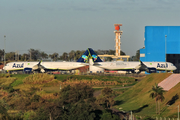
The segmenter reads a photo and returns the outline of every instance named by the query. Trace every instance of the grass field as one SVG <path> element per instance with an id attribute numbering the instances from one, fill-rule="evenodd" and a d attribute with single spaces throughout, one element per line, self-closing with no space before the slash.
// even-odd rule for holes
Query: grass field
<path id="1" fill-rule="evenodd" d="M 110 76 L 103 76 L 85 75 L 58 75 L 40 74 L 15 74 L 11 75 L 7 74 L 1 74 L 0 77 L 2 77 L 0 81 L 0 83 L 5 84 L 5 80 L 7 85 L 5 86 L 10 86 L 14 88 L 15 89 L 23 90 L 27 90 L 31 88 L 32 87 L 36 87 L 48 93 L 58 92 L 60 86 L 63 87 L 69 84 L 70 85 L 72 85 L 78 83 L 83 83 L 91 85 L 96 91 L 101 89 L 105 86 L 113 87 L 120 86 L 129 86 L 133 85 L 137 83 L 136 79 L 132 77 L 128 77 Z"/>
<path id="2" fill-rule="evenodd" d="M 82 75 L 46 75 L 48 74 L 42 76 L 42 74 L 32 75 L 25 74 L 21 75 L 0 75 L 0 84 L 8 87 L 12 89 L 11 87 L 13 87 L 13 89 L 17 89 L 21 91 L 27 91 L 34 89 L 37 94 L 43 96 L 44 98 L 48 98 L 52 97 L 54 93 L 59 93 L 61 87 L 68 85 L 72 85 L 78 83 L 82 83 L 91 85 L 95 91 L 98 91 L 102 89 L 107 86 L 112 88 L 116 93 L 120 94 L 119 96 L 115 98 L 116 102 L 115 108 L 124 111 L 128 112 L 133 111 L 133 114 L 144 116 L 146 115 L 151 116 L 161 116 L 166 117 L 168 116 L 173 117 L 177 117 L 177 107 L 180 103 L 179 97 L 180 93 L 180 84 L 178 84 L 170 90 L 164 94 L 165 98 L 165 100 L 160 104 L 161 108 L 161 115 L 156 115 L 155 113 L 156 103 L 155 105 L 155 100 L 149 97 L 152 88 L 155 84 L 160 82 L 172 74 L 170 73 L 162 73 L 160 74 L 151 74 L 147 76 L 140 81 L 136 80 L 136 78 L 130 77 L 108 76 L 104 76 Z M 174 103 L 172 106 L 167 106 L 166 103 L 171 100 L 172 100 L 174 96 L 177 96 L 178 98 Z M 116 89 L 116 88 L 124 86 L 124 88 L 118 89 Z M 126 86 L 132 86 L 134 87 L 126 88 Z M 4 94 L 7 95 L 4 91 L 6 90 L 3 90 Z"/>
<path id="3" fill-rule="evenodd" d="M 128 112 L 133 111 L 133 113 L 137 115 L 141 115 L 156 116 L 156 108 L 155 100 L 151 98 L 150 97 L 151 90 L 155 83 L 157 84 L 172 74 L 168 73 L 163 73 L 161 74 L 152 74 L 143 79 L 138 83 L 131 88 L 130 88 L 122 94 L 115 98 L 115 99 L 117 102 L 116 106 L 115 107 L 120 110 Z M 180 94 L 180 83 L 178 84 L 170 90 L 164 94 L 165 100 L 160 104 L 161 108 L 161 115 L 157 115 L 158 116 L 165 116 L 163 117 L 172 116 L 177 117 L 177 106 L 180 104 L 180 100 L 178 99 L 176 100 L 172 106 L 168 107 L 166 103 L 171 100 L 172 100 L 173 96 L 179 96 Z M 176 108 L 173 108 L 173 106 L 176 107 Z"/>

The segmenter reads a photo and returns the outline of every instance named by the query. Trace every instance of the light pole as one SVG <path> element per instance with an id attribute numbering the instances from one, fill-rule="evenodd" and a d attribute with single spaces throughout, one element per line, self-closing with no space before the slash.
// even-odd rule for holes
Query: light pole
<path id="1" fill-rule="evenodd" d="M 6 35 L 4 35 L 4 67 L 5 65 L 5 48 L 6 44 L 5 43 L 6 39 Z"/>
<path id="2" fill-rule="evenodd" d="M 178 120 L 179 120 L 179 104 L 178 106 Z"/>
<path id="3" fill-rule="evenodd" d="M 179 120 L 179 105 L 177 105 L 178 111 L 178 120 Z M 166 106 L 170 106 L 172 105 L 168 105 Z"/>
<path id="4" fill-rule="evenodd" d="M 167 35 L 165 35 L 165 67 L 166 65 L 165 70 L 167 66 L 166 63 L 166 48 L 167 50 L 166 45 L 166 41 Z M 167 69 L 166 72 L 167 74 Z"/>

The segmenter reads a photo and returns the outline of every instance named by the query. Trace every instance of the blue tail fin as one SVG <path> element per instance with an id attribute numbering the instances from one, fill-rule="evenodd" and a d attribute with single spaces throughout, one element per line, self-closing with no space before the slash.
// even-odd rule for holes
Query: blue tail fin
<path id="1" fill-rule="evenodd" d="M 86 50 L 82 56 L 76 61 L 79 62 L 87 63 L 90 55 L 88 50 Z"/>
<path id="2" fill-rule="evenodd" d="M 93 62 L 103 62 L 99 57 L 94 51 L 92 48 L 88 48 L 88 50 L 92 58 Z"/>

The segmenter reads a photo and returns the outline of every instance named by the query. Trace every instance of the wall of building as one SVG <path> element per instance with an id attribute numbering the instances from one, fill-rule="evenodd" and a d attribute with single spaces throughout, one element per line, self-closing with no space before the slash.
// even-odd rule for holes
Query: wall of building
<path id="1" fill-rule="evenodd" d="M 146 26 L 145 29 L 145 35 L 144 33 L 145 40 L 144 42 L 145 48 L 140 49 L 140 60 L 143 61 L 161 61 L 163 62 L 165 61 L 172 62 L 177 68 L 180 64 L 180 58 L 176 57 L 180 54 L 180 26 Z M 166 55 L 166 59 L 165 57 Z M 178 69 L 180 69 L 179 67 Z"/>

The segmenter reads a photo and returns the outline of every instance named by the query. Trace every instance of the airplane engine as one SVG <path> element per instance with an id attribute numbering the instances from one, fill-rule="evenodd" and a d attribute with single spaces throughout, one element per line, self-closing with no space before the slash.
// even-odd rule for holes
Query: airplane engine
<path id="1" fill-rule="evenodd" d="M 32 70 L 32 68 L 24 68 L 24 72 L 26 73 L 30 73 Z"/>
<path id="2" fill-rule="evenodd" d="M 134 69 L 130 71 L 133 73 L 134 73 L 138 74 L 142 71 L 138 69 Z"/>
<path id="3" fill-rule="evenodd" d="M 151 73 L 156 73 L 156 68 L 148 68 L 146 71 L 146 72 Z"/>
<path id="4" fill-rule="evenodd" d="M 32 71 L 37 71 L 43 73 L 45 72 L 45 67 L 41 65 L 41 60 L 38 64 L 32 67 Z"/>
<path id="5" fill-rule="evenodd" d="M 43 73 L 45 73 L 45 70 L 43 69 L 39 70 Z"/>

